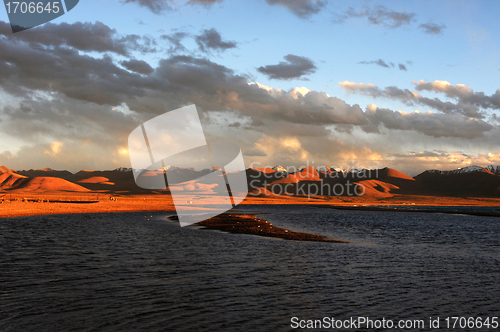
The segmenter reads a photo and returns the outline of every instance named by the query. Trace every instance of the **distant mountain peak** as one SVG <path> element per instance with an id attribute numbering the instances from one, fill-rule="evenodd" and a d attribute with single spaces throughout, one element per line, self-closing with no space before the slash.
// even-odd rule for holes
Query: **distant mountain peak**
<path id="1" fill-rule="evenodd" d="M 496 173 L 490 170 L 495 168 L 495 166 L 489 166 L 485 168 L 480 166 L 472 165 L 471 166 L 467 166 L 462 168 L 454 169 L 456 170 L 443 171 L 434 169 L 432 170 L 427 170 L 426 172 L 435 174 L 446 175 L 466 174 L 467 173 L 479 172 Z"/>
<path id="2" fill-rule="evenodd" d="M 132 170 L 132 168 L 122 167 L 117 167 L 119 168 L 114 169 L 114 171 L 127 172 L 131 172 Z"/>
<path id="3" fill-rule="evenodd" d="M 278 172 L 288 172 L 286 168 L 285 168 L 280 165 L 277 165 L 272 168 L 273 169 Z"/>
<path id="4" fill-rule="evenodd" d="M 0 166 L 0 174 L 4 173 L 8 173 L 13 172 L 12 170 L 4 166 Z"/>
<path id="5" fill-rule="evenodd" d="M 499 175 L 500 175 L 500 165 L 494 166 L 495 165 L 490 165 L 486 167 L 487 170 L 494 174 Z"/>

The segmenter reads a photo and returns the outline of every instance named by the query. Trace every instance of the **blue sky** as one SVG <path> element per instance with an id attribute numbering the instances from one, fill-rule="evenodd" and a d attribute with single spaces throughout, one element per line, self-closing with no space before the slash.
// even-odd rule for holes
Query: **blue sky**
<path id="1" fill-rule="evenodd" d="M 309 164 L 343 167 L 393 167 L 412 175 L 431 168 L 452 169 L 473 164 L 483 165 L 500 164 L 500 90 L 500 24 L 496 17 L 500 4 L 492 1 L 370 1 L 348 2 L 305 0 L 231 0 L 168 1 L 164 0 L 82 1 L 70 12 L 47 24 L 14 34 L 8 30 L 6 11 L 1 11 L 0 60 L 0 121 L 0 164 L 17 169 L 50 167 L 75 171 L 85 168 L 112 168 L 129 165 L 126 139 L 131 130 L 140 123 L 166 111 L 194 102 L 203 114 L 207 138 L 222 139 L 229 137 L 242 146 L 247 166 L 299 166 Z"/>

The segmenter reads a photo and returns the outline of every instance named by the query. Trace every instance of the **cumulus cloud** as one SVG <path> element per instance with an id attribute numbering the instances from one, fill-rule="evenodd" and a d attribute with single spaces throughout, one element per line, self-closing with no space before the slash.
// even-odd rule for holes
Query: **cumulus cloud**
<path id="1" fill-rule="evenodd" d="M 436 35 L 438 34 L 442 34 L 442 32 L 446 27 L 447 26 L 433 23 L 424 23 L 419 25 L 419 28 L 423 30 L 426 34 L 432 34 Z"/>
<path id="2" fill-rule="evenodd" d="M 416 90 L 421 91 L 430 91 L 440 93 L 444 93 L 447 97 L 456 99 L 460 102 L 465 104 L 472 105 L 486 109 L 500 109 L 500 89 L 497 89 L 495 93 L 488 97 L 484 92 L 475 92 L 470 88 L 463 84 L 456 84 L 454 87 L 450 82 L 437 80 L 433 82 L 429 82 L 422 80 L 418 82 L 411 82 L 416 85 Z"/>
<path id="3" fill-rule="evenodd" d="M 284 7 L 300 18 L 307 18 L 317 13 L 325 6 L 326 2 L 321 0 L 265 0 L 270 5 L 278 5 Z"/>
<path id="4" fill-rule="evenodd" d="M 485 96 L 484 93 L 474 93 L 469 88 L 464 85 L 458 85 L 454 87 L 446 81 L 437 81 L 433 83 L 422 81 L 417 83 L 413 82 L 416 86 L 417 91 L 425 90 L 445 93 L 445 96 L 456 100 L 456 102 L 444 101 L 438 98 L 432 98 L 424 97 L 417 92 L 406 89 L 402 89 L 392 86 L 382 89 L 372 84 L 356 83 L 346 81 L 339 83 L 340 87 L 349 92 L 354 93 L 359 93 L 376 98 L 385 98 L 398 100 L 408 105 L 413 105 L 417 104 L 427 106 L 437 110 L 441 112 L 451 114 L 455 113 L 462 114 L 469 117 L 483 119 L 485 116 L 483 109 L 498 109 L 500 105 L 500 90 L 491 96 Z"/>
<path id="5" fill-rule="evenodd" d="M 276 65 L 272 65 L 262 66 L 256 69 L 257 71 L 266 75 L 271 79 L 277 79 L 288 80 L 300 78 L 305 75 L 309 74 L 314 73 L 317 67 L 315 66 L 313 61 L 307 57 L 303 57 L 291 54 L 289 54 L 284 57 L 285 61 L 281 62 Z"/>
<path id="6" fill-rule="evenodd" d="M 151 74 L 154 70 L 148 63 L 142 60 L 131 59 L 131 60 L 126 61 L 122 61 L 121 64 L 123 66 L 127 69 L 134 72 L 142 74 L 147 75 Z"/>
<path id="7" fill-rule="evenodd" d="M 483 136 L 485 132 L 493 129 L 493 126 L 481 120 L 471 118 L 458 114 L 453 114 L 449 115 L 440 113 L 430 113 L 432 112 L 421 113 L 417 111 L 410 113 L 395 111 L 385 108 L 380 108 L 375 105 L 369 105 L 366 114 L 371 124 L 383 124 L 387 129 L 406 130 L 412 130 L 417 131 L 429 136 L 436 137 L 456 137 L 470 139 Z"/>
<path id="8" fill-rule="evenodd" d="M 449 111 L 439 113 L 408 113 L 372 106 L 365 109 L 322 91 L 299 87 L 286 90 L 253 82 L 246 76 L 206 58 L 187 55 L 170 54 L 153 65 L 134 57 L 138 51 L 136 43 L 119 43 L 123 38 L 107 26 L 76 24 L 55 24 L 51 29 L 79 32 L 65 35 L 58 41 L 32 38 L 27 33 L 14 40 L 8 36 L 0 37 L 0 93 L 9 99 L 0 99 L 0 133 L 26 144 L 26 148 L 0 153 L 0 163 L 17 168 L 45 167 L 79 169 L 75 167 L 104 168 L 129 165 L 126 150 L 128 135 L 133 128 L 156 115 L 193 103 L 197 105 L 209 137 L 219 138 L 230 132 L 247 156 L 285 164 L 312 159 L 333 163 L 351 158 L 359 160 L 376 160 L 383 163 L 382 156 L 389 151 L 395 153 L 395 145 L 405 139 L 411 142 L 430 142 L 437 137 L 447 142 L 454 140 L 474 140 L 484 146 L 496 146 L 500 136 L 498 126 L 488 124 L 479 117 L 474 118 L 464 113 L 463 104 L 473 107 L 498 107 L 500 91 L 490 96 L 468 90 L 465 86 L 423 81 L 415 83 L 417 91 L 434 92 L 455 99 L 458 103 L 449 103 Z M 422 97 L 419 93 L 394 87 L 380 88 L 372 84 L 342 82 L 341 86 L 347 91 L 366 94 L 375 98 L 390 98 L 410 104 L 435 102 L 437 107 L 444 107 L 442 101 Z M 310 59 L 287 55 L 285 66 L 279 67 L 276 75 L 282 77 L 301 76 L 316 69 Z M 88 30 L 102 33 L 104 43 L 88 52 L 89 47 L 72 39 Z M 216 112 L 232 121 L 217 121 Z M 44 27 L 32 28 L 35 34 Z M 144 37 L 138 36 L 134 39 L 142 41 Z M 179 42 L 184 37 L 177 35 Z M 0 27 L 7 26 L 3 21 Z"/>
<path id="9" fill-rule="evenodd" d="M 195 39 L 201 51 L 207 52 L 211 50 L 222 51 L 237 47 L 237 43 L 234 41 L 223 41 L 221 36 L 219 32 L 213 28 L 211 29 L 205 29 L 202 34 L 195 37 Z"/>
<path id="10" fill-rule="evenodd" d="M 35 29 L 31 29 L 29 34 L 13 34 L 8 23 L 0 21 L 0 35 L 9 41 L 20 41 L 28 43 L 30 48 L 41 47 L 59 47 L 63 46 L 82 51 L 109 52 L 127 56 L 133 51 L 150 52 L 155 50 L 155 42 L 149 38 L 136 35 L 130 35 L 120 36 L 117 31 L 100 22 L 90 23 L 77 22 L 72 24 L 65 23 L 55 24 L 49 22 Z"/>
<path id="11" fill-rule="evenodd" d="M 0 39 L 0 82 L 3 89 L 16 95 L 23 94 L 30 95 L 29 90 L 39 90 L 48 92 L 57 91 L 71 98 L 93 102 L 100 104 L 108 104 L 112 105 L 121 104 L 124 99 L 145 94 L 143 88 L 137 86 L 140 75 L 129 72 L 116 66 L 111 57 L 105 55 L 100 58 L 94 58 L 90 56 L 79 54 L 74 48 L 52 48 L 42 49 L 38 47 L 30 47 L 26 44 Z"/>

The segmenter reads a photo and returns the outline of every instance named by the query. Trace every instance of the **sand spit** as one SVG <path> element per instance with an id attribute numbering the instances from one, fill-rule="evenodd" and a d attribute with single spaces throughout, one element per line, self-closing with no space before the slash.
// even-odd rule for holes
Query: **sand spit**
<path id="1" fill-rule="evenodd" d="M 211 229 L 223 231 L 231 233 L 250 234 L 283 239 L 287 240 L 304 241 L 343 243 L 349 243 L 349 241 L 342 240 L 320 235 L 299 232 L 289 230 L 274 226 L 266 220 L 258 218 L 253 214 L 240 214 L 226 213 L 198 223 L 196 225 L 202 226 L 206 229 Z"/>

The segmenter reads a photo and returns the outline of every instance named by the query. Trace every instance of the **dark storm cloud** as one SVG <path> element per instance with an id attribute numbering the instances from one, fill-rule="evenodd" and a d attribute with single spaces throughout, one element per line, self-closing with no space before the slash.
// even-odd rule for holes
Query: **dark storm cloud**
<path id="1" fill-rule="evenodd" d="M 376 25 L 380 25 L 391 28 L 396 28 L 400 27 L 404 25 L 408 25 L 414 21 L 415 13 L 399 12 L 390 10 L 383 6 L 379 5 L 374 7 L 366 7 L 362 10 L 357 10 L 351 7 L 343 14 L 338 17 L 335 21 L 337 23 L 343 23 L 346 19 L 353 18 L 366 17 L 369 23 Z"/>
<path id="2" fill-rule="evenodd" d="M 207 29 L 203 31 L 203 33 L 195 37 L 195 41 L 196 41 L 201 51 L 206 52 L 213 50 L 220 51 L 224 51 L 228 49 L 235 48 L 238 44 L 234 41 L 223 41 L 221 36 L 219 32 L 212 28 L 213 29 Z"/>
<path id="3" fill-rule="evenodd" d="M 436 35 L 438 34 L 442 34 L 442 32 L 446 27 L 445 25 L 441 25 L 433 23 L 423 23 L 425 24 L 420 24 L 419 27 L 421 29 L 427 34 L 432 34 Z"/>
<path id="4" fill-rule="evenodd" d="M 147 75 L 151 74 L 154 70 L 148 63 L 142 60 L 130 59 L 132 60 L 127 61 L 123 61 L 122 60 L 121 65 L 127 69 L 134 72 Z"/>
<path id="5" fill-rule="evenodd" d="M 277 5 L 282 6 L 286 8 L 290 11 L 297 16 L 301 18 L 307 18 L 314 14 L 318 13 L 325 5 L 326 3 L 325 1 L 317 0 L 265 0 L 270 5 Z"/>
<path id="6" fill-rule="evenodd" d="M 305 75 L 310 74 L 315 72 L 316 68 L 313 61 L 306 57 L 296 56 L 297 55 L 288 54 L 284 58 L 287 62 L 281 62 L 277 65 L 272 65 L 262 66 L 256 69 L 257 71 L 266 75 L 271 79 L 276 79 L 289 80 L 293 79 L 300 78 Z"/>

